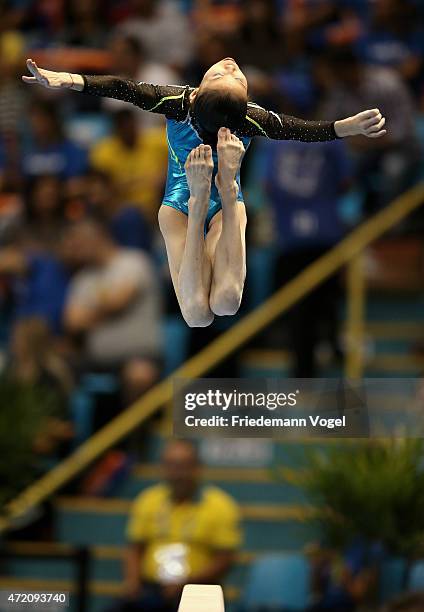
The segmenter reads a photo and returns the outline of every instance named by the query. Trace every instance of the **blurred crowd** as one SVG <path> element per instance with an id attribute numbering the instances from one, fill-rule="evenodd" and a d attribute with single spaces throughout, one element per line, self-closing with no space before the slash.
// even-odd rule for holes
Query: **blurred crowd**
<path id="1" fill-rule="evenodd" d="M 7 0 L 0 4 L 0 322 L 4 370 L 21 381 L 54 385 L 64 397 L 70 397 L 84 375 L 93 372 L 113 374 L 119 382 L 117 406 L 124 407 L 160 379 L 171 348 L 163 342 L 164 321 L 178 313 L 156 220 L 166 179 L 167 146 L 164 120 L 117 101 L 94 98 L 73 92 L 56 93 L 22 84 L 26 56 L 36 59 L 41 67 L 75 72 L 116 74 L 139 81 L 197 86 L 209 65 L 231 54 L 248 76 L 251 99 L 271 109 L 306 118 L 338 119 L 375 106 L 386 116 L 388 136 L 378 141 L 361 137 L 333 143 L 257 142 L 252 146 L 243 176 L 250 226 L 247 238 L 251 248 L 274 249 L 277 265 L 259 272 L 275 287 L 288 280 L 341 238 L 350 227 L 382 207 L 419 180 L 424 112 L 424 4 L 418 0 Z M 337 284 L 331 280 L 290 315 L 296 376 L 315 376 L 314 349 L 317 338 L 317 321 L 330 322 L 328 338 L 337 353 L 336 322 Z M 419 219 L 407 231 L 423 232 L 424 228 Z M 247 285 L 247 304 L 256 302 Z M 203 337 L 192 342 L 193 346 L 204 344 Z"/>

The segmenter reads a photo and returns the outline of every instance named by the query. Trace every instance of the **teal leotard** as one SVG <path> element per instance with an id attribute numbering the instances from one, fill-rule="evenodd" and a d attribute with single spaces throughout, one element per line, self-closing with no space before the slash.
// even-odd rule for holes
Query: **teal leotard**
<path id="1" fill-rule="evenodd" d="M 168 161 L 168 169 L 167 180 L 163 204 L 174 208 L 188 215 L 188 210 L 189 190 L 184 167 L 187 158 L 192 149 L 202 143 L 202 139 L 194 127 L 188 115 L 186 120 L 182 122 L 178 122 L 172 119 L 167 119 Z M 206 222 L 207 227 L 211 219 L 221 208 L 221 202 L 219 194 L 214 181 L 217 171 L 217 156 L 216 151 L 213 151 L 213 156 L 214 166 L 210 199 L 208 212 Z M 239 186 L 238 200 L 243 203 L 243 197 L 240 184 L 240 176 L 238 172 L 236 179 Z M 244 137 L 242 140 L 246 150 L 250 143 L 250 138 Z"/>

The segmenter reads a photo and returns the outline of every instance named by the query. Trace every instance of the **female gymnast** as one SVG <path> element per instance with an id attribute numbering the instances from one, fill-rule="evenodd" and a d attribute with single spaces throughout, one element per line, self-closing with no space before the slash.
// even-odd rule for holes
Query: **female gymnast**
<path id="1" fill-rule="evenodd" d="M 211 324 L 215 316 L 233 315 L 239 310 L 246 272 L 245 236 L 246 212 L 240 187 L 240 168 L 244 153 L 252 137 L 259 136 L 275 139 L 290 139 L 314 142 L 361 134 L 376 139 L 387 132 L 383 128 L 385 121 L 378 109 L 368 110 L 339 121 L 307 121 L 263 109 L 248 99 L 248 84 L 246 78 L 233 58 L 225 58 L 212 66 L 205 74 L 199 87 L 179 86 L 158 86 L 111 76 L 89 76 L 40 69 L 31 58 L 26 61 L 31 76 L 23 76 L 24 83 L 38 83 L 50 89 L 68 88 L 94 95 L 110 97 L 130 102 L 144 110 L 165 115 L 169 150 L 168 173 L 165 195 L 159 211 L 159 225 L 165 241 L 171 276 L 183 317 L 190 327 L 204 327 Z"/>

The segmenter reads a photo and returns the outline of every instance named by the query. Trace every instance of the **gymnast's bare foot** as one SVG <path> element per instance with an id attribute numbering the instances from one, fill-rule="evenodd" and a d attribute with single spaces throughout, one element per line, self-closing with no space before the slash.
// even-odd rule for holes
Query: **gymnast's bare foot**
<path id="1" fill-rule="evenodd" d="M 208 145 L 200 145 L 191 151 L 186 161 L 185 168 L 188 183 L 190 191 L 189 208 L 189 213 L 197 215 L 206 218 L 209 204 L 212 174 L 214 166 L 211 147 Z"/>
<path id="2" fill-rule="evenodd" d="M 218 133 L 218 141 L 217 145 L 218 157 L 218 172 L 215 181 L 217 187 L 220 193 L 224 192 L 233 191 L 237 194 L 238 190 L 238 186 L 235 180 L 240 167 L 245 150 L 242 142 L 226 128 L 221 128 Z"/>

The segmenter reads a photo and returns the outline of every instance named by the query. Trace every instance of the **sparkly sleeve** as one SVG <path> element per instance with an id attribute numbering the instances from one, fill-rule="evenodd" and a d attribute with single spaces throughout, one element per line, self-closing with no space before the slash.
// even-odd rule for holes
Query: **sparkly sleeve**
<path id="1" fill-rule="evenodd" d="M 334 122 L 326 121 L 309 121 L 283 114 L 278 114 L 272 111 L 266 110 L 253 103 L 248 103 L 248 113 L 247 113 L 242 131 L 244 136 L 263 136 L 271 139 L 284 140 L 298 140 L 308 142 L 327 141 L 334 140 L 338 138 L 334 128 Z"/>
<path id="2" fill-rule="evenodd" d="M 189 88 L 184 86 L 162 86 L 150 84 L 142 82 L 138 83 L 129 79 L 112 76 L 91 76 L 83 75 L 84 85 L 84 92 L 91 95 L 113 98 L 125 101 L 131 103 L 140 108 L 147 111 L 165 115 L 169 118 L 177 120 L 181 120 L 185 118 L 187 111 Z"/>

